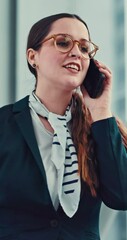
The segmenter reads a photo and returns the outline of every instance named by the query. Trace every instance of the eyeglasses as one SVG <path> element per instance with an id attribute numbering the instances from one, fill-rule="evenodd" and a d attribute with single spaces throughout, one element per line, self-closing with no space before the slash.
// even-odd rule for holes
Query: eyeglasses
<path id="1" fill-rule="evenodd" d="M 73 40 L 70 35 L 66 34 L 55 34 L 51 36 L 50 36 L 43 41 L 41 42 L 43 43 L 53 38 L 54 40 L 54 45 L 58 51 L 63 53 L 67 53 L 72 50 L 76 42 L 76 45 L 77 43 L 79 49 L 81 53 L 83 58 L 85 59 L 89 59 L 94 57 L 97 51 L 98 49 L 99 51 L 99 47 L 92 42 L 85 39 L 79 40 L 81 41 Z"/>

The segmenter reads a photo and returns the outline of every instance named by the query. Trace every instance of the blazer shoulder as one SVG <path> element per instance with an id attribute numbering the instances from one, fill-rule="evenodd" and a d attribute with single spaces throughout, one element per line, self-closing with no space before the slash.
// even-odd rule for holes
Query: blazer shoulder
<path id="1" fill-rule="evenodd" d="M 14 112 L 21 111 L 21 109 L 22 109 L 27 106 L 28 106 L 28 100 L 29 96 L 27 96 L 14 103 L 9 104 L 4 106 L 0 108 L 0 122 L 4 122 L 2 121 L 8 118 L 12 115 L 13 115 Z"/>
<path id="2" fill-rule="evenodd" d="M 0 108 L 0 119 L 7 115 L 9 115 L 10 112 L 11 114 L 13 107 L 14 104 L 9 104 L 7 105 L 6 105 Z"/>
<path id="3" fill-rule="evenodd" d="M 14 113 L 22 111 L 24 108 L 28 107 L 29 97 L 29 95 L 27 95 L 27 96 L 23 98 L 16 102 L 13 106 L 13 112 L 16 112 Z"/>

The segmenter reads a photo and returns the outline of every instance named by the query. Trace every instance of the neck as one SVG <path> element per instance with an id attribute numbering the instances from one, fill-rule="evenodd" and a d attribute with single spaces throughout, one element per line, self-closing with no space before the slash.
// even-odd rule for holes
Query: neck
<path id="1" fill-rule="evenodd" d="M 49 111 L 55 113 L 55 114 L 64 115 L 65 112 L 67 107 L 71 100 L 72 96 L 72 92 L 68 91 L 58 91 L 55 89 L 50 89 L 47 91 L 45 91 L 45 89 L 36 88 L 35 93 L 40 100 L 46 107 Z"/>

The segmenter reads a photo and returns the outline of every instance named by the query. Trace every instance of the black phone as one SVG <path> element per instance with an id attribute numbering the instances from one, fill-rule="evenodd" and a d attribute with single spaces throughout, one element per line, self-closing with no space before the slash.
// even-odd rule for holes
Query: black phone
<path id="1" fill-rule="evenodd" d="M 83 82 L 83 85 L 86 89 L 88 93 L 91 98 L 95 98 L 99 97 L 102 93 L 104 88 L 104 84 L 105 76 L 104 74 L 100 72 L 94 61 L 94 59 L 90 59 L 90 63 L 87 73 Z"/>

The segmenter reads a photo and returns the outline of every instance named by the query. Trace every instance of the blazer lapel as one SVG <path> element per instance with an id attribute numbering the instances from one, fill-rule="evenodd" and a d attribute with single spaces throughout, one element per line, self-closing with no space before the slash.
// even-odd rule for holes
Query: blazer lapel
<path id="1" fill-rule="evenodd" d="M 37 144 L 32 123 L 32 121 L 28 104 L 28 96 L 23 99 L 15 103 L 13 109 L 15 119 L 27 143 L 36 161 L 41 172 L 44 177 L 44 178 L 46 182 L 46 177 L 44 168 L 40 154 Z"/>

